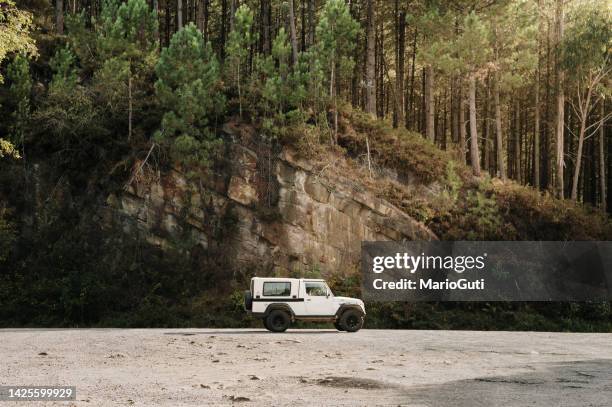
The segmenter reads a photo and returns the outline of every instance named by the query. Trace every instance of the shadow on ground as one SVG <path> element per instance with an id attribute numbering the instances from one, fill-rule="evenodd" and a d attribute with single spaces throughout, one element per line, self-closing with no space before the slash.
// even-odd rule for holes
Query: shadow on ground
<path id="1" fill-rule="evenodd" d="M 449 405 L 460 407 L 519 406 L 593 406 L 610 406 L 612 399 L 612 358 L 586 361 L 576 361 L 529 366 L 534 371 L 516 375 L 483 377 L 473 379 L 450 382 L 444 384 L 411 388 L 403 392 L 401 399 L 402 405 L 442 406 Z"/>
<path id="2" fill-rule="evenodd" d="M 283 333 L 276 333 L 265 330 L 258 329 L 248 330 L 240 329 L 242 330 L 220 330 L 216 331 L 214 330 L 199 332 L 165 332 L 164 335 L 186 336 L 201 335 L 215 336 L 220 335 L 251 335 L 255 334 L 268 335 L 274 335 L 281 336 L 287 334 L 311 334 L 309 335 L 318 334 L 323 334 L 350 335 L 350 333 L 342 332 L 335 330 L 330 330 L 312 329 L 314 330 L 300 329 L 288 330 Z"/>

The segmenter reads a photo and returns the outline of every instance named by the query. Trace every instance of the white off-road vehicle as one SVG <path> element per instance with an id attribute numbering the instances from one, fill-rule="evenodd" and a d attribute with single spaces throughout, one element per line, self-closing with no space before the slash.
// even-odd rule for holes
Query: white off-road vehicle
<path id="1" fill-rule="evenodd" d="M 245 309 L 254 316 L 262 319 L 264 326 L 272 332 L 283 332 L 294 322 L 299 320 L 319 322 L 332 322 L 339 331 L 357 332 L 363 325 L 366 312 L 363 301 L 353 298 L 334 296 L 332 292 L 324 280 L 318 279 L 272 278 L 254 277 L 251 281 L 250 290 L 245 291 Z"/>

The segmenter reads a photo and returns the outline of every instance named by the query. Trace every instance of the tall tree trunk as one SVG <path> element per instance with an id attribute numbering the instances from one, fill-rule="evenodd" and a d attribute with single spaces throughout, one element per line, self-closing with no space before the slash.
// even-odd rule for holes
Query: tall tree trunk
<path id="1" fill-rule="evenodd" d="M 177 0 L 177 29 L 180 30 L 183 26 L 183 0 Z"/>
<path id="2" fill-rule="evenodd" d="M 546 71 L 544 87 L 545 89 L 544 98 L 545 96 L 544 107 L 543 136 L 544 136 L 542 152 L 542 159 L 543 163 L 542 168 L 542 187 L 553 191 L 552 168 L 552 164 L 553 160 L 550 158 L 552 155 L 552 136 L 554 132 L 551 117 L 551 101 L 552 97 L 551 88 L 551 58 L 551 25 L 547 18 L 546 31 L 546 62 L 545 67 Z"/>
<path id="3" fill-rule="evenodd" d="M 367 0 L 367 26 L 366 35 L 367 47 L 366 52 L 367 56 L 366 61 L 366 112 L 373 116 L 376 116 L 376 88 L 376 66 L 375 21 L 374 8 L 373 6 L 374 0 Z"/>
<path id="4" fill-rule="evenodd" d="M 171 29 L 170 30 L 171 22 L 170 1 L 166 0 L 165 5 L 165 42 L 166 46 L 169 46 Z"/>
<path id="5" fill-rule="evenodd" d="M 537 7 L 538 14 L 537 23 L 537 43 L 536 47 L 537 53 L 537 65 L 535 75 L 535 92 L 534 123 L 534 146 L 533 163 L 534 169 L 533 174 L 535 190 L 540 190 L 540 61 L 540 19 L 539 14 L 541 11 L 541 0 L 537 0 Z"/>
<path id="6" fill-rule="evenodd" d="M 533 163 L 534 169 L 533 173 L 534 181 L 534 186 L 538 191 L 540 188 L 540 105 L 540 89 L 540 81 L 539 66 L 536 72 L 535 98 L 534 139 L 534 157 Z"/>
<path id="7" fill-rule="evenodd" d="M 499 177 L 503 180 L 506 180 L 506 172 L 504 160 L 502 125 L 501 111 L 500 100 L 499 77 L 497 74 L 494 80 L 494 86 L 493 91 L 494 95 L 495 115 L 496 140 L 497 146 L 497 152 L 496 156 L 497 164 L 497 169 L 499 173 Z"/>
<path id="8" fill-rule="evenodd" d="M 427 65 L 425 73 L 425 94 L 426 128 L 426 138 L 432 142 L 436 141 L 435 140 L 434 115 L 435 115 L 434 106 L 433 84 L 434 80 L 434 70 L 432 65 Z"/>
<path id="9" fill-rule="evenodd" d="M 298 52 L 297 37 L 295 21 L 294 0 L 288 0 L 289 4 L 289 14 L 288 19 L 289 17 L 290 38 L 292 50 L 292 64 L 295 65 L 298 60 Z"/>
<path id="10" fill-rule="evenodd" d="M 308 24 L 309 28 L 308 43 L 310 48 L 314 43 L 315 41 L 315 30 L 316 32 L 315 26 L 316 24 L 315 19 L 315 0 L 305 0 L 308 1 Z"/>
<path id="11" fill-rule="evenodd" d="M 559 199 L 564 199 L 564 122 L 565 118 L 564 110 L 565 106 L 564 83 L 564 72 L 558 59 L 556 66 L 557 66 L 557 101 L 556 124 L 556 193 Z M 556 10 L 557 38 L 556 44 L 559 54 L 561 51 L 561 43 L 564 33 L 564 17 L 563 4 L 564 0 L 556 0 Z"/>
<path id="12" fill-rule="evenodd" d="M 227 0 L 222 0 L 221 5 L 221 14 L 220 21 L 221 19 L 220 40 L 220 58 L 222 62 L 225 58 L 225 46 L 227 35 L 227 28 L 226 24 L 227 18 Z"/>
<path id="13" fill-rule="evenodd" d="M 332 99 L 334 108 L 334 126 L 333 143 L 337 145 L 338 139 L 338 111 L 337 107 L 336 84 L 336 69 L 335 52 L 332 50 L 331 65 L 330 86 L 330 90 L 329 94 Z"/>
<path id="14" fill-rule="evenodd" d="M 491 150 L 490 135 L 490 122 L 489 118 L 490 114 L 490 78 L 487 79 L 484 111 L 483 134 L 484 139 L 483 146 L 483 166 L 486 172 L 490 172 L 490 164 L 491 160 L 490 155 Z"/>
<path id="15" fill-rule="evenodd" d="M 600 185 L 600 198 L 601 202 L 600 207 L 601 210 L 604 214 L 606 211 L 607 195 L 606 186 L 606 164 L 604 151 L 605 135 L 605 99 L 600 100 L 600 110 L 601 120 L 599 132 L 599 153 Z"/>
<path id="16" fill-rule="evenodd" d="M 132 136 L 133 111 L 132 85 L 132 78 L 131 69 L 130 67 L 130 72 L 128 78 L 128 141 L 130 141 Z"/>
<path id="17" fill-rule="evenodd" d="M 470 128 L 470 153 L 472 170 L 475 176 L 481 176 L 479 151 L 476 116 L 476 79 L 474 75 L 471 75 L 469 79 L 469 106 Z"/>
<path id="18" fill-rule="evenodd" d="M 580 111 L 581 111 L 578 144 L 576 155 L 576 160 L 574 170 L 571 193 L 571 199 L 576 201 L 578 197 L 578 184 L 582 162 L 582 156 L 586 130 L 589 110 L 590 102 L 592 95 L 592 89 L 590 86 L 583 104 L 581 102 Z"/>
<path id="19" fill-rule="evenodd" d="M 398 125 L 403 125 L 405 120 L 404 115 L 404 68 L 405 46 L 405 28 L 406 12 L 402 9 L 398 15 L 398 23 L 397 46 L 398 50 L 397 54 L 396 73 L 396 99 L 397 103 L 396 110 L 396 120 Z"/>
<path id="20" fill-rule="evenodd" d="M 204 0 L 197 0 L 196 7 L 196 25 L 199 31 L 203 33 L 203 4 Z"/>
<path id="21" fill-rule="evenodd" d="M 413 113 L 413 108 L 414 102 L 413 100 L 415 84 L 415 62 L 416 56 L 418 31 L 415 27 L 414 37 L 412 47 L 411 71 L 410 78 L 410 90 L 408 103 L 408 107 L 406 115 L 406 128 L 410 128 L 415 129 L 415 124 L 416 120 Z"/>
<path id="22" fill-rule="evenodd" d="M 443 150 L 447 150 L 447 112 L 448 114 L 447 107 L 447 89 L 445 89 L 444 94 L 442 101 L 443 106 L 444 104 L 443 115 L 443 121 L 441 133 L 441 145 Z"/>
<path id="23" fill-rule="evenodd" d="M 264 55 L 269 55 L 271 51 L 271 41 L 270 28 L 271 24 L 270 7 L 269 0 L 261 0 L 261 15 L 262 25 L 261 29 L 262 47 L 262 51 Z"/>
<path id="24" fill-rule="evenodd" d="M 56 0 L 56 5 L 55 10 L 56 16 L 56 30 L 57 34 L 62 35 L 63 35 L 64 31 L 64 17 L 63 12 L 64 14 L 63 5 L 63 0 Z"/>
<path id="25" fill-rule="evenodd" d="M 465 94 L 463 87 L 463 85 L 460 81 L 459 88 L 459 101 L 458 112 L 459 120 L 458 118 L 459 130 L 459 141 L 460 159 L 462 163 L 466 163 L 466 151 L 467 145 L 466 141 L 467 137 L 466 133 L 467 133 L 465 117 Z"/>
<path id="26" fill-rule="evenodd" d="M 209 16 L 210 12 L 209 11 L 210 4 L 210 0 L 204 0 L 203 21 L 202 30 L 204 37 L 205 42 L 208 42 L 209 34 L 208 36 Z"/>
<path id="27" fill-rule="evenodd" d="M 236 8 L 237 10 L 237 6 L 236 4 L 237 0 L 230 0 L 230 7 L 229 26 L 229 32 L 232 32 L 234 27 Z"/>
<path id="28" fill-rule="evenodd" d="M 518 97 L 515 100 L 515 120 L 514 143 L 514 156 L 515 162 L 514 167 L 515 169 L 514 176 L 517 182 L 521 183 L 521 143 L 520 141 L 521 135 L 520 116 L 521 118 L 520 109 L 520 103 Z"/>
<path id="29" fill-rule="evenodd" d="M 376 98 L 377 103 L 378 107 L 378 117 L 384 118 L 385 114 L 385 94 L 384 71 L 385 73 L 384 64 L 384 29 L 383 18 L 380 19 L 380 24 L 377 30 L 377 38 L 376 55 L 378 59 L 378 66 L 377 79 L 376 83 L 379 89 L 379 94 Z"/>
<path id="30" fill-rule="evenodd" d="M 307 0 L 302 0 L 300 9 L 301 19 L 300 42 L 301 40 L 300 46 L 301 52 L 305 52 L 307 47 L 306 46 L 306 4 L 305 4 Z"/>

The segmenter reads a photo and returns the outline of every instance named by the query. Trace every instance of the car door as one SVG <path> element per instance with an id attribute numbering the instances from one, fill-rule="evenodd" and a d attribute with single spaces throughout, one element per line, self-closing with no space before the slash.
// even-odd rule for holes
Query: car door
<path id="1" fill-rule="evenodd" d="M 330 291 L 325 283 L 321 281 L 305 281 L 305 305 L 307 313 L 307 316 L 311 317 L 316 316 L 332 316 L 335 312 L 335 308 L 332 295 Z"/>

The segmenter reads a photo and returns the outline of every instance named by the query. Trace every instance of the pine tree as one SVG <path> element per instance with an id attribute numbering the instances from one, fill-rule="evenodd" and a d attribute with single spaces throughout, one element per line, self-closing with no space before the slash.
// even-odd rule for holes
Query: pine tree
<path id="1" fill-rule="evenodd" d="M 62 91 L 69 91 L 75 87 L 78 81 L 78 77 L 75 65 L 77 63 L 74 55 L 69 47 L 59 48 L 51 59 L 49 65 L 53 72 L 52 79 L 49 86 L 49 91 L 50 93 Z"/>
<path id="2" fill-rule="evenodd" d="M 104 142 L 108 133 L 103 127 L 99 115 L 99 111 L 91 96 L 91 91 L 80 83 L 76 65 L 76 57 L 70 48 L 66 46 L 57 50 L 49 64 L 52 71 L 52 79 L 49 85 L 47 96 L 33 114 L 33 132 L 38 136 L 45 139 L 52 144 L 59 143 L 66 160 L 76 159 L 81 160 L 80 154 L 97 142 Z"/>
<path id="3" fill-rule="evenodd" d="M 127 139 L 131 140 L 133 129 L 134 103 L 142 99 L 143 90 L 149 84 L 146 77 L 147 72 L 151 71 L 156 58 L 157 47 L 156 42 L 158 27 L 156 11 L 149 8 L 146 0 L 130 0 L 120 4 L 115 0 L 106 0 L 102 9 L 100 34 L 97 41 L 98 52 L 103 63 L 100 69 L 96 73 L 96 81 L 98 89 L 108 109 L 121 114 L 127 110 L 127 120 L 128 124 Z"/>
<path id="4" fill-rule="evenodd" d="M 33 27 L 32 14 L 18 9 L 13 0 L 0 0 L 0 39 L 0 67 L 7 55 L 14 52 L 32 56 L 37 55 L 37 50 L 33 39 L 30 34 Z M 11 142 L 0 137 L 0 159 L 6 156 L 19 157 L 17 151 Z M 0 85 L 4 80 L 1 69 L 0 72 Z"/>
<path id="5" fill-rule="evenodd" d="M 0 66 L 8 54 L 15 52 L 33 56 L 37 54 L 37 49 L 34 41 L 30 34 L 33 27 L 32 14 L 17 8 L 13 0 L 0 0 Z M 0 70 L 0 85 L 3 81 L 2 73 Z"/>
<path id="6" fill-rule="evenodd" d="M 316 55 L 319 64 L 326 76 L 329 87 L 328 95 L 334 107 L 334 142 L 337 143 L 338 120 L 337 97 L 337 85 L 349 74 L 353 71 L 354 62 L 353 53 L 356 46 L 355 40 L 360 30 L 359 24 L 353 18 L 344 0 L 327 0 L 323 8 L 319 22 L 316 29 L 317 44 Z"/>
<path id="7" fill-rule="evenodd" d="M 535 15 L 538 11 L 534 4 L 526 2 L 521 4 L 514 3 L 502 4 L 497 8 L 491 9 L 486 17 L 486 23 L 488 27 L 491 56 L 491 71 L 493 78 L 493 94 L 495 109 L 495 124 L 496 134 L 498 174 L 500 178 L 505 179 L 507 175 L 507 169 L 505 163 L 503 130 L 501 108 L 503 93 L 515 91 L 526 85 L 537 67 L 537 28 Z"/>
<path id="8" fill-rule="evenodd" d="M 476 176 L 480 176 L 480 157 L 477 131 L 476 112 L 476 83 L 478 78 L 484 76 L 488 68 L 487 62 L 490 60 L 490 48 L 487 40 L 488 36 L 488 32 L 487 28 L 476 13 L 472 12 L 466 16 L 463 22 L 463 30 L 457 39 L 454 47 L 456 51 L 457 70 L 468 77 L 469 89 L 468 93 L 469 97 L 470 152 L 470 161 L 473 172 Z"/>
<path id="9" fill-rule="evenodd" d="M 32 86 L 32 81 L 30 71 L 29 63 L 26 57 L 18 54 L 7 68 L 7 77 L 10 83 L 9 92 L 14 109 L 12 115 L 13 119 L 12 128 L 12 133 L 9 140 L 14 144 L 21 144 L 22 150 L 24 149 L 25 128 L 29 120 L 30 106 L 30 97 Z"/>
<path id="10" fill-rule="evenodd" d="M 231 82 L 237 87 L 238 95 L 240 116 L 242 116 L 242 91 L 243 83 L 246 78 L 246 65 L 247 59 L 251 45 L 255 43 L 257 39 L 256 34 L 253 33 L 252 27 L 254 18 L 253 13 L 248 6 L 243 4 L 235 12 L 232 31 L 230 32 L 226 48 L 227 56 L 225 63 L 225 67 L 229 72 Z"/>
<path id="11" fill-rule="evenodd" d="M 421 44 L 418 51 L 418 59 L 424 64 L 425 76 L 425 135 L 428 140 L 435 143 L 435 131 L 434 120 L 435 116 L 434 103 L 434 91 L 436 70 L 440 70 L 450 72 L 455 68 L 449 59 L 453 55 L 455 50 L 452 47 L 452 42 L 454 38 L 453 28 L 456 17 L 453 13 L 439 10 L 434 3 L 421 16 L 409 18 L 409 22 L 416 26 L 421 36 Z M 465 146 L 461 142 L 460 151 L 464 151 Z"/>
<path id="12" fill-rule="evenodd" d="M 573 11 L 569 16 L 570 23 L 562 43 L 563 53 L 562 65 L 565 70 L 574 74 L 567 78 L 575 95 L 575 102 L 570 99 L 570 104 L 579 121 L 578 142 L 570 196 L 572 200 L 578 200 L 578 186 L 581 170 L 584 142 L 595 135 L 598 131 L 612 115 L 608 113 L 602 113 L 601 118 L 592 125 L 588 125 L 588 121 L 595 108 L 597 102 L 602 103 L 611 92 L 609 77 L 612 67 L 610 44 L 612 44 L 612 31 L 609 20 L 610 12 L 602 5 L 585 5 L 585 7 Z"/>
<path id="13" fill-rule="evenodd" d="M 205 44 L 201 32 L 191 23 L 185 26 L 172 37 L 169 47 L 164 49 L 156 66 L 158 80 L 155 85 L 156 94 L 162 107 L 165 111 L 162 119 L 161 128 L 155 135 L 155 140 L 164 146 L 168 146 L 174 157 L 182 162 L 207 165 L 212 151 L 220 142 L 210 127 L 213 121 L 225 111 L 225 99 L 220 88 L 219 65 L 209 42 Z"/>

